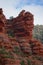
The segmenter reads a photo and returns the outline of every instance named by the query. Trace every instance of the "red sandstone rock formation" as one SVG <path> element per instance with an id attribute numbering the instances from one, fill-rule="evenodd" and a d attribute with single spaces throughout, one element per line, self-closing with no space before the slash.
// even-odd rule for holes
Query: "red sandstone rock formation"
<path id="1" fill-rule="evenodd" d="M 14 30 L 14 34 L 18 37 L 24 38 L 22 37 L 27 38 L 28 38 L 28 41 L 30 37 L 31 39 L 32 35 L 33 25 L 33 15 L 31 13 L 27 12 L 21 13 L 23 12 L 21 12 L 18 17 L 14 20 L 13 26 Z M 20 15 L 21 14 L 23 15 Z"/>
<path id="2" fill-rule="evenodd" d="M 8 20 L 6 19 L 2 11 L 2 9 L 0 9 L 0 65 L 43 65 L 43 44 L 39 43 L 41 42 L 32 38 L 32 31 L 34 26 L 33 22 L 34 18 L 33 20 L 33 15 L 29 12 L 25 12 L 25 10 L 21 11 L 19 15 L 17 16 L 19 17 L 13 18 L 11 21 L 10 19 Z M 11 38 L 5 34 L 7 30 L 11 30 L 10 29 L 13 31 L 14 37 Z M 10 22 L 12 23 L 9 23 Z"/>

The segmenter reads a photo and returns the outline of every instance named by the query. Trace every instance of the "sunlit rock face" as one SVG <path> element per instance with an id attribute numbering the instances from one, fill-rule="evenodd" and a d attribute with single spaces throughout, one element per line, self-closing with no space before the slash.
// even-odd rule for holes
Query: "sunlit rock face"
<path id="1" fill-rule="evenodd" d="M 31 12 L 27 12 L 24 10 L 22 10 L 19 15 L 15 18 L 10 19 L 6 19 L 5 15 L 3 13 L 2 8 L 0 8 L 0 65 L 43 65 L 43 44 L 41 44 L 41 42 L 37 40 L 32 37 L 32 33 L 34 25 L 34 23 L 33 25 L 34 19 L 33 14 L 29 13 Z M 11 33 L 12 31 L 14 36 L 13 37 L 9 37 L 7 33 L 7 31 L 10 31 L 11 29 Z"/>

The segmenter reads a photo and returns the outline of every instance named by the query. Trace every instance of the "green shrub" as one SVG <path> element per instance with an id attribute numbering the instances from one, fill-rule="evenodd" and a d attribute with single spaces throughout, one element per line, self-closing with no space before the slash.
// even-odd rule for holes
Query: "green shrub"
<path id="1" fill-rule="evenodd" d="M 3 57 L 6 58 L 14 58 L 12 54 L 10 53 L 12 52 L 8 52 L 4 49 L 6 48 L 1 48 L 0 50 L 0 54 L 3 54 Z"/>
<path id="2" fill-rule="evenodd" d="M 28 59 L 27 61 L 28 65 L 31 65 L 31 60 Z"/>
<path id="3" fill-rule="evenodd" d="M 25 65 L 24 61 L 22 60 L 20 64 L 23 65 Z"/>

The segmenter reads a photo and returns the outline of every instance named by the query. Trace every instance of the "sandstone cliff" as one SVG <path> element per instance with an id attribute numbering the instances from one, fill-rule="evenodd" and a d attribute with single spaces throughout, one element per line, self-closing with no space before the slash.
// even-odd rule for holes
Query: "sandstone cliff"
<path id="1" fill-rule="evenodd" d="M 32 37 L 32 31 L 34 26 L 33 22 L 34 24 L 34 16 L 29 12 L 24 11 L 26 10 L 22 10 L 19 15 L 15 18 L 14 17 L 11 21 L 10 18 L 8 21 L 2 11 L 1 7 L 0 9 L 0 65 L 43 65 L 43 44 L 41 44 L 41 42 L 37 40 Z M 12 33 L 13 31 L 13 37 L 9 37 L 7 33 L 10 29 Z"/>

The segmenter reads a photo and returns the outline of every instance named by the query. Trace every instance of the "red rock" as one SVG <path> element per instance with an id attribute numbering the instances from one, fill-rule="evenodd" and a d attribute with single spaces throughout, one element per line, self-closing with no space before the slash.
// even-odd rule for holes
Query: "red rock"
<path id="1" fill-rule="evenodd" d="M 42 58 L 43 56 L 43 44 L 41 44 L 41 42 L 37 40 L 32 38 L 32 31 L 34 26 L 33 22 L 34 20 L 33 15 L 29 12 L 25 12 L 25 10 L 21 11 L 19 15 L 17 17 L 10 20 L 11 19 L 6 19 L 5 15 L 4 15 L 2 10 L 0 7 L 0 64 L 3 65 L 3 64 L 6 65 L 21 65 L 20 62 L 23 61 L 21 62 L 26 64 L 24 65 L 28 65 L 27 59 L 28 61 L 29 59 L 29 64 L 31 61 L 31 65 L 33 64 L 34 65 L 43 65 L 42 61 L 43 62 Z M 8 30 L 11 30 L 13 32 L 14 36 L 15 37 L 9 37 L 7 33 Z M 37 60 L 36 56 L 38 57 L 38 58 Z M 41 60 L 40 58 L 39 57 L 40 55 L 41 58 Z M 39 60 L 38 59 L 40 59 Z"/>

